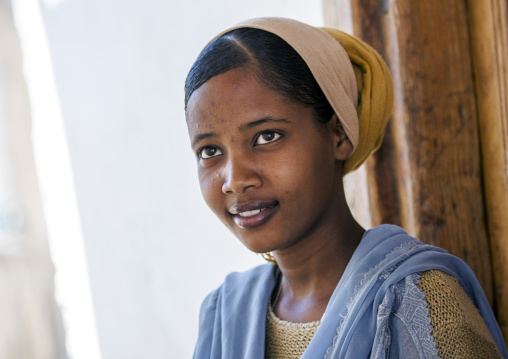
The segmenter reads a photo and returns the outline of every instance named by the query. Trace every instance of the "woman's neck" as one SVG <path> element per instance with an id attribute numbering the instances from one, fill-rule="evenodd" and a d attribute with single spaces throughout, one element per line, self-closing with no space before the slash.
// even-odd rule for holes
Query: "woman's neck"
<path id="1" fill-rule="evenodd" d="M 277 287 L 278 297 L 273 309 L 278 318 L 293 322 L 308 322 L 318 320 L 322 317 L 330 298 L 365 231 L 354 219 L 347 206 L 340 219 L 333 222 L 331 226 L 326 226 L 293 247 L 273 252 L 281 271 L 280 291 Z"/>

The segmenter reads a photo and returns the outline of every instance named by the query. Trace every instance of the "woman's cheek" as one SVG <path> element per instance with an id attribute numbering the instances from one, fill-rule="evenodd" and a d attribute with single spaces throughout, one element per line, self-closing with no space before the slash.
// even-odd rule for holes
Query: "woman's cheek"
<path id="1" fill-rule="evenodd" d="M 221 184 L 219 182 L 219 177 L 218 173 L 214 173 L 203 169 L 199 171 L 199 179 L 201 191 L 204 199 L 208 206 L 213 210 L 218 205 L 218 201 L 222 192 L 221 188 Z"/>

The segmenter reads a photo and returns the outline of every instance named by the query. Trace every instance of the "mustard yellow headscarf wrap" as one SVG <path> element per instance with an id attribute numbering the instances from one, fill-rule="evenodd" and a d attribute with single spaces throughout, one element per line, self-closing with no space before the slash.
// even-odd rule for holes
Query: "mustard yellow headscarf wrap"
<path id="1" fill-rule="evenodd" d="M 369 46 L 357 38 L 335 29 L 325 28 L 316 28 L 294 20 L 282 18 L 258 18 L 245 21 L 222 32 L 217 37 L 238 28 L 255 28 L 270 32 L 281 38 L 294 48 L 306 63 L 338 117 L 345 131 L 353 146 L 353 152 L 344 164 L 344 174 L 354 171 L 380 146 L 387 123 L 390 117 L 393 105 L 393 85 L 388 68 L 378 53 Z"/>

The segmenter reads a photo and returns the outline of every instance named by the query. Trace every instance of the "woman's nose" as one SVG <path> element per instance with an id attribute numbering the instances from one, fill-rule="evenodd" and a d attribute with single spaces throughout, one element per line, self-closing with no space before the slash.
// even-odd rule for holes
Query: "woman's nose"
<path id="1" fill-rule="evenodd" d="M 234 193 L 244 193 L 249 188 L 258 188 L 262 186 L 262 179 L 255 167 L 257 167 L 252 165 L 251 161 L 242 157 L 230 158 L 225 168 L 224 181 L 222 188 L 223 193 L 227 194 Z"/>

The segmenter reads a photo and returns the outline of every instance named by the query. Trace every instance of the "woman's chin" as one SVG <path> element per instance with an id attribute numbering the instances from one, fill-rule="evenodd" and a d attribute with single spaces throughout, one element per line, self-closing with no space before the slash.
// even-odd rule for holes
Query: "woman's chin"
<path id="1" fill-rule="evenodd" d="M 270 244 L 257 243 L 253 243 L 253 241 L 246 240 L 245 238 L 239 238 L 239 239 L 246 248 L 252 252 L 256 254 L 262 254 L 272 252 L 279 248 L 272 243 Z"/>

